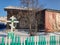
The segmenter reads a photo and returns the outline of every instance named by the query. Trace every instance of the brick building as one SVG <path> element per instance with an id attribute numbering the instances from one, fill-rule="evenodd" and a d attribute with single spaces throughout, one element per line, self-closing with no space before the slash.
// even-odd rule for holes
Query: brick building
<path id="1" fill-rule="evenodd" d="M 30 7 L 29 9 L 30 15 L 28 18 L 28 12 L 27 8 L 22 8 L 18 7 L 20 8 L 16 7 L 13 7 L 9 6 L 11 7 L 7 7 L 6 6 L 5 11 L 7 11 L 7 19 L 8 19 L 13 15 L 16 17 L 19 22 L 20 23 L 18 23 L 16 28 L 23 29 L 29 29 L 29 19 L 30 17 L 31 22 L 31 26 L 33 30 L 34 29 L 36 25 L 36 20 L 37 22 L 37 26 L 38 30 L 36 31 L 40 31 L 51 32 L 60 31 L 60 19 L 59 21 L 60 17 L 59 14 L 60 16 L 60 11 L 58 10 L 46 9 L 38 11 L 35 12 L 35 16 L 33 13 L 32 9 Z M 37 18 L 38 18 L 38 19 L 37 20 Z"/>
<path id="2" fill-rule="evenodd" d="M 20 8 L 16 7 L 8 6 L 10 7 L 6 7 L 5 10 L 6 12 L 7 10 L 7 19 L 9 20 L 10 17 L 14 15 L 17 19 L 19 22 L 16 26 L 16 28 L 21 29 L 29 29 L 29 25 L 31 21 L 31 28 L 34 29 L 35 29 L 36 21 L 35 17 L 36 17 L 33 12 L 31 8 L 29 8 L 29 11 L 27 8 L 23 8 L 19 7 Z M 9 26 L 6 27 L 9 28 Z M 9 25 L 8 23 L 7 25 Z"/>
<path id="3" fill-rule="evenodd" d="M 37 13 L 39 14 L 39 12 L 42 14 L 38 15 L 40 16 L 40 22 L 39 23 L 43 22 L 42 23 L 43 26 L 39 25 L 39 28 L 43 27 L 44 27 L 45 32 L 59 32 L 60 30 L 60 10 L 49 9 L 45 9 L 40 11 Z M 42 27 L 40 27 L 40 26 L 41 26 Z"/>
<path id="4" fill-rule="evenodd" d="M 45 30 L 48 32 L 54 32 L 58 31 L 59 33 L 60 29 L 60 10 L 58 10 L 46 9 L 45 12 Z"/>

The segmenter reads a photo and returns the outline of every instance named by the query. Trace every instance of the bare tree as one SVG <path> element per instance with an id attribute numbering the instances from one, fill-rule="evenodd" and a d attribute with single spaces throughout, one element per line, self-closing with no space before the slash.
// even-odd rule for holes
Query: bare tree
<path id="1" fill-rule="evenodd" d="M 20 0 L 22 7 L 26 7 L 28 11 L 27 15 L 29 19 L 29 21 L 28 19 L 29 23 L 30 35 L 32 35 L 36 34 L 37 30 L 38 23 L 37 22 L 36 12 L 41 9 L 40 5 L 39 4 L 39 0 Z M 35 30 L 34 28 L 35 33 L 32 32 L 32 20 L 31 16 L 34 15 L 35 19 Z M 29 10 L 32 9 L 32 11 Z"/>

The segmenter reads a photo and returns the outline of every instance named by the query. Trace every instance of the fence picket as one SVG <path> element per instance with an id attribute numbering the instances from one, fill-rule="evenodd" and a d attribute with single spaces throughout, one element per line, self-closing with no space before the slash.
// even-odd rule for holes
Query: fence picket
<path id="1" fill-rule="evenodd" d="M 2 43 L 0 43 L 0 45 L 60 45 L 60 36 L 56 36 L 56 35 L 54 35 L 52 36 L 51 34 L 50 36 L 43 36 L 43 35 L 42 36 L 30 36 L 30 37 L 26 37 L 26 36 L 24 37 L 24 36 L 15 36 L 15 35 L 11 38 L 11 36 L 10 37 L 8 36 L 8 37 L 6 37 L 6 39 L 4 39 L 4 37 L 2 37 Z M 10 41 L 7 41 L 7 40 L 10 40 Z M 9 37 L 9 38 L 8 37 Z"/>

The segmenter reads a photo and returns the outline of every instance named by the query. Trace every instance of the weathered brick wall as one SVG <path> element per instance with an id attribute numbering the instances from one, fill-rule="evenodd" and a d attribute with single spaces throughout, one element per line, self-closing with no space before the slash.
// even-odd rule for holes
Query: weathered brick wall
<path id="1" fill-rule="evenodd" d="M 25 10 L 7 10 L 7 18 L 9 20 L 9 19 L 12 15 L 16 17 L 18 21 L 20 22 L 18 23 L 16 28 L 22 28 L 23 29 L 23 28 L 29 28 L 29 24 L 30 22 L 29 21 L 31 21 L 31 26 L 32 26 L 32 28 L 35 28 L 35 17 L 34 14 L 32 12 L 31 13 L 29 12 L 29 14 L 28 14 L 28 11 Z M 8 24 L 7 24 L 8 25 Z M 8 27 L 8 26 L 7 27 Z"/>
<path id="2" fill-rule="evenodd" d="M 58 18 L 60 15 L 60 13 L 52 11 L 45 11 L 45 30 L 48 32 L 52 32 L 59 31 L 60 29 L 58 29 L 59 26 L 58 25 L 60 25 L 60 24 L 58 24 L 59 20 L 58 22 L 57 18 L 60 19 Z M 57 16 L 58 14 L 59 16 Z"/>

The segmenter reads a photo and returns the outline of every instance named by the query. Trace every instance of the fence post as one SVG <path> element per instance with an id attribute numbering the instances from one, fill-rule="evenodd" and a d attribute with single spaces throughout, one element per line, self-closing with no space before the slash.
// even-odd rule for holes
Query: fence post
<path id="1" fill-rule="evenodd" d="M 50 36 L 50 45 L 56 45 L 56 40 L 55 36 Z"/>
<path id="2" fill-rule="evenodd" d="M 35 44 L 36 45 L 36 36 L 34 36 Z"/>
<path id="3" fill-rule="evenodd" d="M 8 39 L 7 41 L 7 37 L 6 35 L 5 45 L 9 44 L 7 43 Z"/>
<path id="4" fill-rule="evenodd" d="M 4 37 L 2 37 L 2 45 L 4 45 Z"/>

